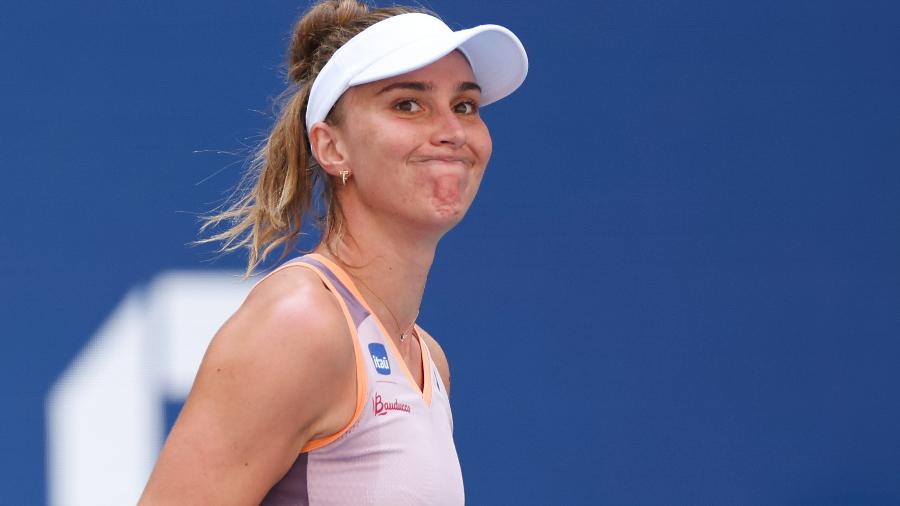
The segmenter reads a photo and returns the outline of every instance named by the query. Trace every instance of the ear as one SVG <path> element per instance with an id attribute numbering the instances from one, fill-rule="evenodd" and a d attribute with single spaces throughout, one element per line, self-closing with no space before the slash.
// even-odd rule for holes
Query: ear
<path id="1" fill-rule="evenodd" d="M 333 176 L 338 176 L 340 170 L 346 169 L 346 157 L 343 147 L 339 130 L 323 121 L 314 124 L 309 132 L 310 147 L 314 157 L 325 172 Z"/>

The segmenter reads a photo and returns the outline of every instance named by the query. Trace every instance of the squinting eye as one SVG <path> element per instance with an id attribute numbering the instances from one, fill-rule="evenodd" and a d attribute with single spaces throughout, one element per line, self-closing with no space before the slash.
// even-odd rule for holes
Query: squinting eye
<path id="1" fill-rule="evenodd" d="M 461 102 L 455 106 L 455 112 L 463 114 L 472 114 L 476 112 L 477 108 L 475 104 L 471 102 Z"/>
<path id="2" fill-rule="evenodd" d="M 397 103 L 394 107 L 397 110 L 404 112 L 417 112 L 421 110 L 420 105 L 414 100 L 408 99 Z"/>

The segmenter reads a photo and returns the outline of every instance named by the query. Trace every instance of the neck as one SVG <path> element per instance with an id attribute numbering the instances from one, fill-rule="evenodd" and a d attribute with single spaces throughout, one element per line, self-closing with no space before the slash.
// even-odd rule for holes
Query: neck
<path id="1" fill-rule="evenodd" d="M 411 327 L 417 318 L 423 296 L 428 273 L 434 258 L 437 241 L 419 240 L 381 228 L 375 223 L 367 223 L 362 226 L 358 225 L 352 230 L 345 228 L 344 237 L 332 239 L 327 245 L 324 240 L 314 251 L 335 261 L 351 275 L 370 306 L 391 334 L 391 338 L 399 343 L 400 335 Z"/>

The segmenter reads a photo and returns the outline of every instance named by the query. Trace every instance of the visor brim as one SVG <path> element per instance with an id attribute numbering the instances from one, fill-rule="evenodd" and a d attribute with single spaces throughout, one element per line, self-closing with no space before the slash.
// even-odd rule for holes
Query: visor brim
<path id="1" fill-rule="evenodd" d="M 349 84 L 353 86 L 398 76 L 427 66 L 439 60 L 456 49 L 460 50 L 468 60 L 477 83 L 482 89 L 481 105 L 486 105 L 506 97 L 518 88 L 525 79 L 528 69 L 527 55 L 519 39 L 509 29 L 496 25 L 483 25 L 455 32 L 438 34 L 433 37 L 422 39 L 402 47 L 383 57 L 358 74 Z"/>

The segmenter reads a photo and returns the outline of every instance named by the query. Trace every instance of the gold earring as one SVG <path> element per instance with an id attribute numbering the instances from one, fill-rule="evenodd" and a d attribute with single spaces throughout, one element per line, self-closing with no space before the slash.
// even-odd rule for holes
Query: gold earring
<path id="1" fill-rule="evenodd" d="M 340 170 L 339 173 L 341 177 L 343 186 L 344 185 L 346 185 L 347 179 L 348 179 L 350 175 L 350 171 L 348 170 Z"/>

